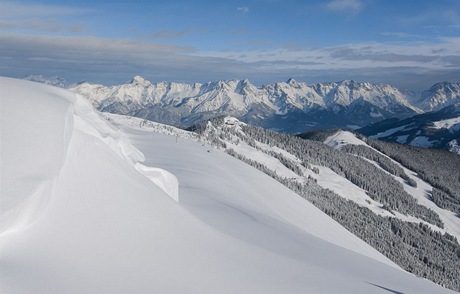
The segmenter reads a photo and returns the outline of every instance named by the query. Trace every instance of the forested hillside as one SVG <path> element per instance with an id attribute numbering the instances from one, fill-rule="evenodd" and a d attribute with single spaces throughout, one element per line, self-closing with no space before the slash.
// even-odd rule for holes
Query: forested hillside
<path id="1" fill-rule="evenodd" d="M 434 188 L 432 194 L 433 200 L 438 206 L 460 214 L 460 156 L 442 150 L 418 148 L 400 144 L 381 141 L 377 140 L 367 139 L 367 142 L 373 147 L 384 153 L 413 171 L 416 171 L 423 180 L 431 184 Z"/>
<path id="2" fill-rule="evenodd" d="M 391 156 L 399 154 L 398 161 L 420 174 L 423 179 L 436 187 L 433 192 L 433 201 L 443 208 L 454 210 L 458 208 L 458 199 L 455 190 L 459 182 L 458 160 L 449 153 L 436 154 L 426 151 L 414 152 L 410 149 L 404 148 L 405 152 L 397 150 L 400 146 L 369 140 L 370 145 L 344 145 L 340 150 L 329 147 L 322 142 L 331 132 L 325 134 L 317 133 L 308 135 L 322 141 L 310 140 L 266 130 L 221 117 L 208 122 L 195 125 L 193 130 L 201 135 L 202 139 L 216 146 L 226 149 L 228 153 L 254 166 L 278 180 L 315 205 L 356 235 L 364 240 L 406 270 L 452 289 L 460 290 L 460 248 L 457 238 L 447 233 L 442 233 L 443 222 L 437 213 L 421 204 L 404 189 L 403 185 L 397 178 L 413 187 L 417 185 L 416 181 L 410 176 L 394 161 L 383 155 L 378 149 Z M 340 176 L 366 191 L 369 198 L 366 202 L 376 201 L 382 210 L 387 210 L 391 214 L 376 213 L 371 209 L 341 196 L 329 189 L 319 186 L 316 175 L 323 168 L 328 168 Z M 275 159 L 285 167 L 292 171 L 295 176 L 287 177 L 282 174 L 281 169 L 275 169 L 256 157 L 241 151 L 243 144 Z M 405 221 L 400 215 L 417 218 L 421 221 Z"/>

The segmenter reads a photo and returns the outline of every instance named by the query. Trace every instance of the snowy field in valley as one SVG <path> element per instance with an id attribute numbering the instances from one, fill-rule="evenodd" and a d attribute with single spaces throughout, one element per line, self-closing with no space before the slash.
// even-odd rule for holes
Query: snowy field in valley
<path id="1" fill-rule="evenodd" d="M 454 293 L 433 283 L 405 272 L 304 200 L 268 176 L 220 151 L 193 140 L 159 133 L 119 121 L 121 130 L 104 120 L 83 98 L 65 90 L 31 82 L 0 77 L 1 119 L 0 293 L 9 293 L 266 293 Z"/>

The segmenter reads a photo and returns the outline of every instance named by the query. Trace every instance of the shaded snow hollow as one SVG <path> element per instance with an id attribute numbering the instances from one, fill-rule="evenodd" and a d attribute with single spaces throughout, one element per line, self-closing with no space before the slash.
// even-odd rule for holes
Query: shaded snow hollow
<path id="1" fill-rule="evenodd" d="M 1 174 L 0 293 L 330 293 L 385 293 L 391 292 L 421 293 L 453 293 L 448 290 L 398 269 L 382 256 L 310 204 L 264 174 L 217 150 L 208 153 L 209 148 L 191 140 L 125 127 L 126 134 L 100 119 L 87 102 L 67 91 L 40 84 L 0 77 L 1 119 Z M 174 176 L 160 168 L 170 170 Z"/>

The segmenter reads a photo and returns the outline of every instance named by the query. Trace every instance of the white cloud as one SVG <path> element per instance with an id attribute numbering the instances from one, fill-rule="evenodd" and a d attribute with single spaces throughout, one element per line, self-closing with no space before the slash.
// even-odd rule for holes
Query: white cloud
<path id="1" fill-rule="evenodd" d="M 190 31 L 182 31 L 166 30 L 162 30 L 157 32 L 152 35 L 152 38 L 157 39 L 172 39 L 187 35 L 191 33 Z"/>
<path id="2" fill-rule="evenodd" d="M 338 11 L 347 11 L 345 10 L 359 11 L 362 9 L 363 5 L 360 1 L 356 0 L 334 0 L 330 2 L 326 5 L 327 9 Z"/>
<path id="3" fill-rule="evenodd" d="M 394 37 L 403 39 L 412 38 L 421 38 L 424 36 L 415 34 L 410 34 L 402 32 L 382 32 L 379 34 L 383 36 Z"/>
<path id="4" fill-rule="evenodd" d="M 455 41 L 451 39 L 448 43 L 438 44 L 423 44 L 419 43 L 402 45 L 374 43 L 366 43 L 354 44 L 323 48 L 304 50 L 285 48 L 270 50 L 259 50 L 246 52 L 242 58 L 236 58 L 242 55 L 237 52 L 210 52 L 200 53 L 204 56 L 210 56 L 222 58 L 234 58 L 238 61 L 249 63 L 270 63 L 274 66 L 279 63 L 281 67 L 297 63 L 298 66 L 302 66 L 302 63 L 306 64 L 306 68 L 328 69 L 341 68 L 358 68 L 381 67 L 388 68 L 406 66 L 431 68 L 432 69 L 438 69 L 447 67 L 460 66 L 460 64 L 455 63 L 449 58 L 453 56 L 458 56 L 460 61 L 460 50 L 452 48 L 448 49 Z"/>
<path id="5" fill-rule="evenodd" d="M 14 20 L 0 20 L 0 29 L 5 30 L 32 30 L 46 32 L 58 32 L 67 31 L 75 33 L 80 33 L 85 30 L 85 26 L 80 24 L 68 25 L 62 23 L 56 20 L 48 19 L 36 19 Z"/>
<path id="6" fill-rule="evenodd" d="M 79 16 L 86 13 L 89 13 L 91 10 L 84 8 L 65 7 L 59 6 L 36 4 L 29 3 L 27 4 L 4 1 L 0 3 L 0 30 L 9 31 L 35 31 L 51 33 L 63 32 L 80 33 L 85 30 L 85 25 L 80 23 L 68 24 L 68 19 L 69 16 Z M 63 17 L 67 19 L 64 21 L 61 20 Z"/>
<path id="7" fill-rule="evenodd" d="M 243 6 L 241 7 L 237 7 L 237 11 L 242 12 L 244 14 L 250 13 L 249 12 L 249 8 L 247 6 Z"/>

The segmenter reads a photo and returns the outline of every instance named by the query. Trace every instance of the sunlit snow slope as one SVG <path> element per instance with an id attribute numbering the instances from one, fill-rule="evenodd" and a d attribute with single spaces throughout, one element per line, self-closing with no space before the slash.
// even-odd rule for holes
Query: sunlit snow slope
<path id="1" fill-rule="evenodd" d="M 87 102 L 67 91 L 26 81 L 0 77 L 1 118 L 1 184 L 0 293 L 389 293 L 452 293 L 446 289 L 396 268 L 314 207 L 264 174 L 223 153 L 190 140 L 125 127 L 130 139 L 119 130 L 103 121 Z M 356 251 L 345 249 L 354 246 Z"/>

